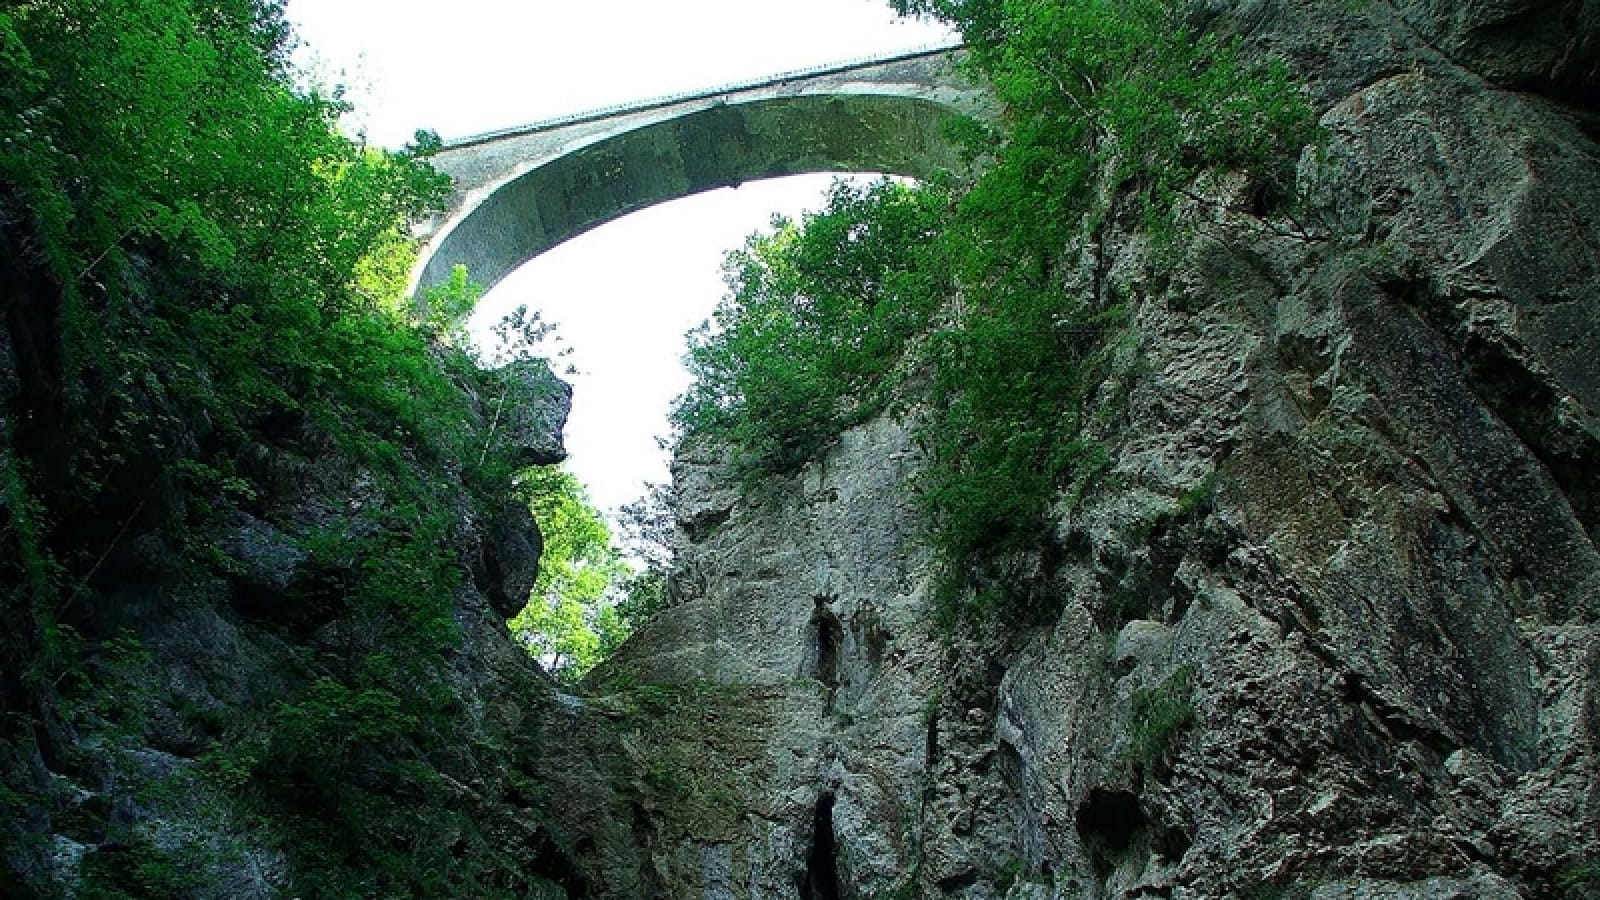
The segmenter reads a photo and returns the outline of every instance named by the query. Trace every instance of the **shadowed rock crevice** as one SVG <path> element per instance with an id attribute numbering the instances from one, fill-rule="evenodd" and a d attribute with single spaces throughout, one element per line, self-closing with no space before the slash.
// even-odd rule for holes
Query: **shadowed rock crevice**
<path id="1" fill-rule="evenodd" d="M 807 856 L 799 893 L 800 900 L 837 900 L 841 897 L 836 843 L 833 818 L 835 795 L 830 792 L 825 792 L 819 796 L 813 815 L 811 845 Z"/>
<path id="2" fill-rule="evenodd" d="M 1094 788 L 1078 807 L 1075 817 L 1076 829 L 1099 877 L 1103 879 L 1109 876 L 1123 857 L 1129 853 L 1138 837 L 1142 836 L 1149 824 L 1136 795 L 1127 791 Z"/>
<path id="3" fill-rule="evenodd" d="M 827 692 L 824 713 L 831 713 L 841 684 L 840 666 L 844 640 L 844 629 L 840 620 L 830 607 L 833 598 L 823 595 L 815 597 L 816 608 L 808 628 L 813 649 L 810 674 L 825 687 Z"/>
<path id="4" fill-rule="evenodd" d="M 1572 378 L 1573 384 L 1562 384 L 1560 376 L 1572 366 L 1545 368 L 1548 364 L 1536 347 L 1513 341 L 1511 336 L 1488 333 L 1473 319 L 1475 311 L 1469 298 L 1452 298 L 1430 285 L 1385 285 L 1415 310 L 1424 323 L 1436 330 L 1457 358 L 1468 383 L 1483 403 L 1501 419 L 1542 463 L 1592 541 L 1600 534 L 1600 491 L 1593 474 L 1600 466 L 1600 425 L 1584 417 L 1576 400 L 1590 400 L 1600 386 L 1585 378 Z M 1518 311 L 1535 340 L 1572 346 L 1589 346 L 1597 335 L 1583 333 L 1588 324 L 1573 313 L 1571 302 Z M 1588 263 L 1589 270 L 1600 269 L 1600 250 Z"/>

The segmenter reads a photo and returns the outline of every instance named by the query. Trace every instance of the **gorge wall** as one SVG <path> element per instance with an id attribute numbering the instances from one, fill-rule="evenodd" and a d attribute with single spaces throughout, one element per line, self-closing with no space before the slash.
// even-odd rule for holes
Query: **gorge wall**
<path id="1" fill-rule="evenodd" d="M 1600 148 L 1595 144 L 1593 8 L 1577 4 L 1275 4 L 1214 4 L 1215 27 L 1286 58 L 1317 95 L 1328 140 L 1299 162 L 1310 220 L 1254 215 L 1230 183 L 1205 185 L 1193 213 L 1203 222 L 1173 247 L 1158 247 L 1132 225 L 1085 253 L 1078 283 L 1090 290 L 1095 256 L 1136 312 L 1117 370 L 1095 398 L 1093 435 L 1111 449 L 1110 465 L 1078 498 L 1061 498 L 1049 552 L 995 563 L 1060 607 L 1052 622 L 953 639 L 932 625 L 932 569 L 907 484 L 918 463 L 916 388 L 906 388 L 910 412 L 862 424 L 799 473 L 743 492 L 718 446 L 687 446 L 676 463 L 681 552 L 672 606 L 590 679 L 597 697 L 557 708 L 544 722 L 560 818 L 601 895 L 679 897 L 1317 897 L 1581 897 L 1600 891 L 1599 564 L 1594 472 L 1600 460 Z"/>
<path id="2" fill-rule="evenodd" d="M 1192 227 L 1169 245 L 1120 220 L 1068 280 L 1118 292 L 1134 316 L 1086 419 L 1110 459 L 1095 480 L 1055 503 L 1046 547 L 988 561 L 1051 615 L 955 635 L 935 624 L 934 565 L 911 494 L 925 400 L 915 380 L 899 387 L 899 412 L 860 424 L 798 473 L 742 488 L 720 446 L 689 442 L 675 464 L 679 553 L 667 607 L 574 692 L 557 688 L 502 627 L 530 590 L 540 539 L 524 508 L 471 483 L 461 462 L 398 433 L 380 458 L 342 450 L 323 421 L 275 408 L 229 436 L 155 388 L 128 391 L 161 425 L 127 469 L 145 480 L 72 523 L 74 588 L 58 610 L 76 663 L 58 666 L 20 620 L 0 644 L 0 895 L 27 897 L 899 898 L 1579 898 L 1600 895 L 1600 417 L 1600 11 L 1588 0 L 1334 3 L 1252 0 L 1196 5 L 1214 29 L 1285 60 L 1314 95 L 1328 138 L 1298 161 L 1306 214 L 1289 216 L 1223 177 L 1193 185 Z M 14 459 L 58 439 L 33 411 L 50 406 L 59 327 L 27 217 L 0 193 L 0 262 L 5 270 L 0 379 L 5 421 L 0 539 L 22 530 Z M 522 464 L 556 461 L 568 393 L 538 366 L 456 380 L 469 451 L 497 440 Z M 431 543 L 462 575 L 441 599 L 450 635 L 418 660 L 393 659 L 426 600 L 365 552 Z M 160 257 L 134 255 L 130 265 L 96 275 L 141 315 L 163 302 L 200 305 L 210 287 L 164 276 Z M 231 466 L 201 488 L 169 474 L 205 451 Z M 399 491 L 383 471 L 426 476 L 426 490 Z"/>

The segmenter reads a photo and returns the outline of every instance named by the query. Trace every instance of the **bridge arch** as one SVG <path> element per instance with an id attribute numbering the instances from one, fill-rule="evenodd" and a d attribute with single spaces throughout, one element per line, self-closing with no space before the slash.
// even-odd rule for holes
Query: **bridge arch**
<path id="1" fill-rule="evenodd" d="M 429 242 L 412 280 L 418 290 L 446 280 L 455 264 L 465 264 L 473 280 L 491 288 L 525 261 L 569 239 L 629 213 L 698 192 L 784 175 L 831 172 L 883 172 L 921 178 L 960 164 L 947 138 L 946 123 L 957 115 L 978 111 L 981 94 L 954 82 L 949 72 L 950 50 L 784 77 L 711 94 L 651 103 L 464 141 L 446 148 L 434 162 L 458 181 L 450 212 L 422 229 Z"/>

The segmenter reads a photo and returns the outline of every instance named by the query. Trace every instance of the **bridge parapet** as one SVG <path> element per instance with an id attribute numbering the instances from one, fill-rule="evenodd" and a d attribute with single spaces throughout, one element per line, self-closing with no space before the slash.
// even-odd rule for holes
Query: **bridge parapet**
<path id="1" fill-rule="evenodd" d="M 687 91 L 642 98 L 569 113 L 524 124 L 469 135 L 446 142 L 443 150 L 451 151 L 506 138 L 688 102 L 786 84 L 792 81 L 811 80 L 845 72 L 928 58 L 938 58 L 941 62 L 955 59 L 961 44 L 923 46 L 891 57 L 872 56 L 841 61 Z"/>

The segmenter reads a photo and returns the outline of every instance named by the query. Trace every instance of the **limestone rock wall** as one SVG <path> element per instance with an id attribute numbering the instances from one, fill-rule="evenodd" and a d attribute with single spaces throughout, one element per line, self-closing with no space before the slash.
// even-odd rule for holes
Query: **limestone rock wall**
<path id="1" fill-rule="evenodd" d="M 1081 501 L 1057 510 L 1058 559 L 1017 562 L 1015 571 L 1061 604 L 1054 624 L 954 643 L 931 630 L 929 566 L 907 490 L 918 460 L 914 424 L 883 418 L 847 433 L 832 452 L 797 475 L 741 496 L 709 447 L 677 461 L 685 544 L 676 605 L 632 640 L 595 682 L 602 696 L 551 729 L 593 729 L 583 751 L 552 759 L 557 781 L 591 789 L 565 824 L 590 836 L 578 855 L 604 896 L 808 898 L 1586 897 L 1600 890 L 1600 553 L 1600 417 L 1600 155 L 1593 112 L 1569 104 L 1592 88 L 1594 49 L 1582 27 L 1586 3 L 1335 4 L 1217 4 L 1217 26 L 1290 58 L 1324 100 L 1328 141 L 1300 161 L 1309 217 L 1243 215 L 1228 183 L 1208 184 L 1190 237 L 1158 249 L 1131 229 L 1106 244 L 1113 283 L 1138 311 L 1121 369 L 1097 399 L 1112 466 Z M 651 760 L 696 759 L 689 782 L 665 787 L 649 778 Z"/>

